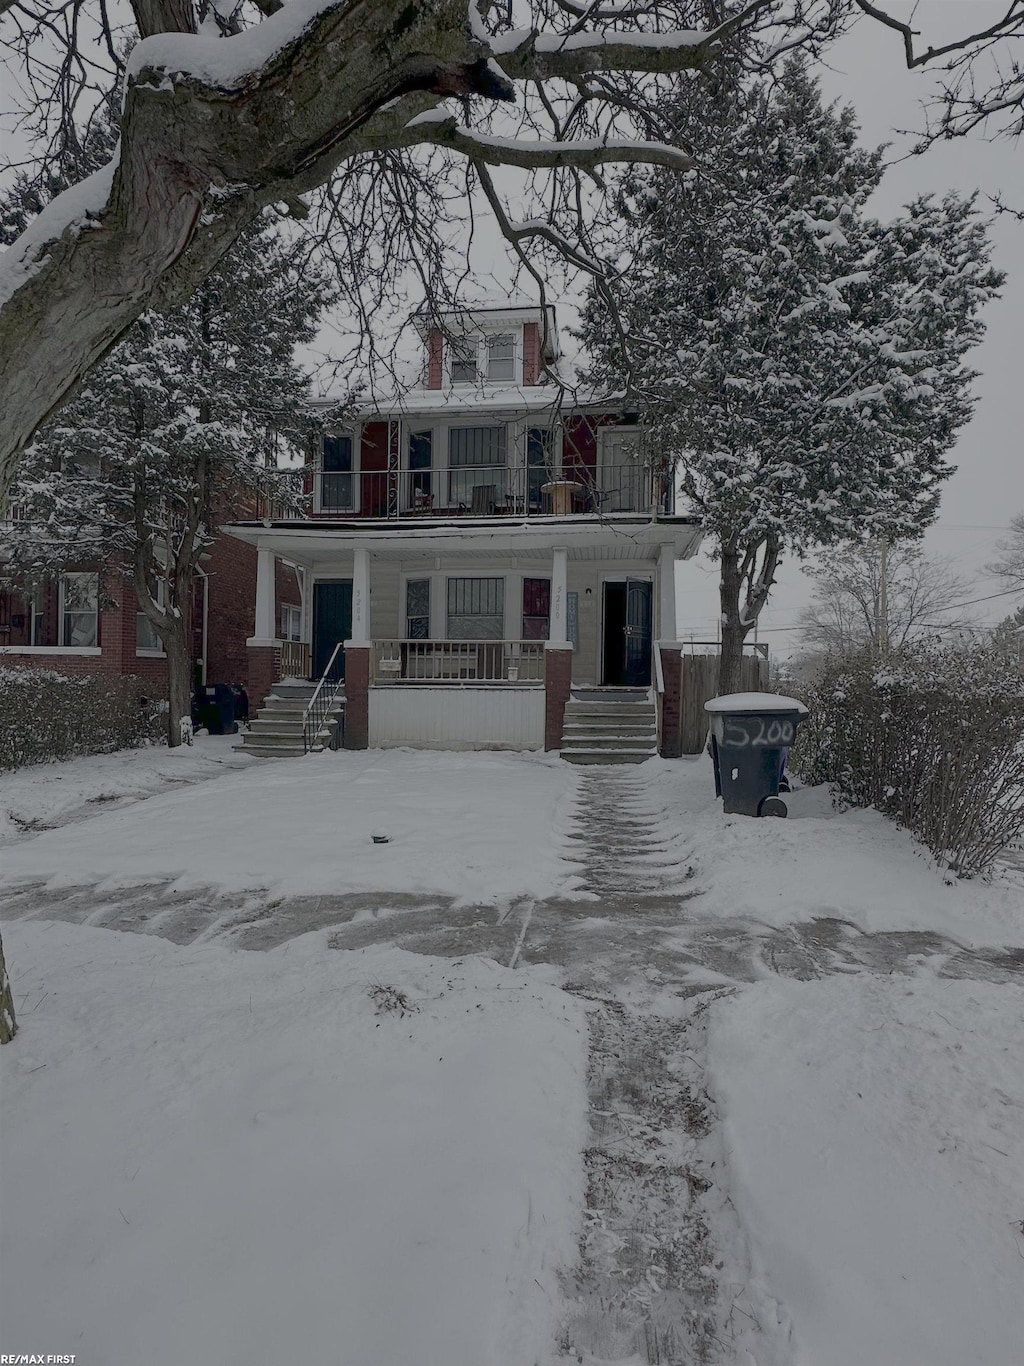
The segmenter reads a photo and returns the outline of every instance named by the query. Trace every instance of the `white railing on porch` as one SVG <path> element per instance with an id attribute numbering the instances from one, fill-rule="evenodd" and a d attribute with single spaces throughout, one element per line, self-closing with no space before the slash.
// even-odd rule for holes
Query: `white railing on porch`
<path id="1" fill-rule="evenodd" d="M 514 684 L 544 684 L 544 641 L 496 641 L 379 640 L 374 642 L 372 682 L 378 684 L 438 684 L 457 683 Z"/>
<path id="2" fill-rule="evenodd" d="M 310 647 L 307 643 L 296 641 L 287 640 L 282 642 L 280 653 L 280 673 L 282 678 L 291 678 L 308 679 L 310 675 Z"/>

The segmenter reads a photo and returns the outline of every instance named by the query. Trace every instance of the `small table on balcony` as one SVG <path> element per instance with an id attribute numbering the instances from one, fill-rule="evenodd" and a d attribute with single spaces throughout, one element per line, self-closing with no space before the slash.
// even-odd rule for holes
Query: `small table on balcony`
<path id="1" fill-rule="evenodd" d="M 544 512 L 554 515 L 566 515 L 572 513 L 574 495 L 582 489 L 581 485 L 571 480 L 560 480 L 547 483 L 541 486 L 542 506 Z"/>

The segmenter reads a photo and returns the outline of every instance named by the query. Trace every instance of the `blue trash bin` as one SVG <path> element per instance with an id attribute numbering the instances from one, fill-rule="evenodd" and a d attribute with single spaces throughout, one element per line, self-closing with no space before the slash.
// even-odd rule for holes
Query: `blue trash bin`
<path id="1" fill-rule="evenodd" d="M 779 794 L 786 754 L 795 740 L 798 725 L 810 715 L 800 700 L 768 693 L 725 694 L 704 704 L 710 720 L 716 795 L 723 797 L 723 810 L 727 813 L 754 816 L 786 816 L 789 810 Z"/>

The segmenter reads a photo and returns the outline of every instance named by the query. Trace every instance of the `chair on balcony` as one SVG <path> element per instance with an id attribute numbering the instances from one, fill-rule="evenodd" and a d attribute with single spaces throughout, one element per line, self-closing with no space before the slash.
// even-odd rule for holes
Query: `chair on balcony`
<path id="1" fill-rule="evenodd" d="M 474 485 L 471 491 L 471 514 L 475 516 L 490 516 L 494 514 L 497 500 L 497 486 L 493 484 Z"/>
<path id="2" fill-rule="evenodd" d="M 412 513 L 427 514 L 433 511 L 434 501 L 434 494 L 421 489 L 414 489 L 413 493 L 412 508 Z"/>

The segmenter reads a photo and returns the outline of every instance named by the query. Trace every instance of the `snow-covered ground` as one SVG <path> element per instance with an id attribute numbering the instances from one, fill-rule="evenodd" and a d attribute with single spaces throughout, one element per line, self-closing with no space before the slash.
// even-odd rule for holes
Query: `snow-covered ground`
<path id="1" fill-rule="evenodd" d="M 296 759 L 253 762 L 224 749 L 216 755 L 229 765 L 201 787 L 184 786 L 43 834 L 4 853 L 7 884 L 44 879 L 52 886 L 174 880 L 178 889 L 209 885 L 229 890 L 262 889 L 277 897 L 371 891 L 442 894 L 493 903 L 524 896 L 548 897 L 571 890 L 576 881 L 563 838 L 579 772 L 552 755 L 428 752 L 400 750 L 328 753 Z M 0 777 L 0 807 L 51 825 L 48 810 L 60 812 L 64 796 L 56 765 Z M 111 793 L 131 791 L 136 773 L 146 783 L 157 781 L 150 750 L 122 754 L 120 776 L 113 761 L 103 771 L 103 789 Z M 79 803 L 88 759 L 70 763 L 68 800 Z M 211 750 L 195 746 L 196 759 L 175 761 L 190 780 Z"/>
<path id="2" fill-rule="evenodd" d="M 195 1359 L 252 1365 L 317 1356 L 352 1366 L 530 1366 L 578 1360 L 558 1353 L 559 1323 L 574 1323 L 570 1284 L 584 1228 L 615 1252 L 584 1287 L 592 1342 L 611 1341 L 599 1314 L 613 1305 L 618 1366 L 642 1366 L 608 1282 L 620 1260 L 636 1274 L 619 1303 L 667 1305 L 672 1265 L 657 1231 L 705 1217 L 710 1241 L 695 1250 L 696 1277 L 718 1275 L 717 1297 L 696 1301 L 718 1361 L 769 1366 L 1016 1366 L 1024 1333 L 1024 888 L 1018 873 L 950 886 L 911 839 L 871 812 L 835 812 L 823 791 L 794 793 L 788 822 L 722 816 L 704 759 L 586 772 L 541 756 L 394 751 L 258 763 L 213 740 L 189 752 L 141 751 L 0 776 L 5 885 L 107 886 L 144 878 L 296 898 L 310 890 L 443 893 L 476 908 L 460 920 L 442 906 L 304 935 L 300 900 L 290 941 L 267 953 L 240 952 L 200 920 L 185 948 L 157 938 L 56 922 L 45 897 L 3 927 L 22 1031 L 0 1054 L 1 1350 L 75 1351 L 106 1366 Z M 649 1067 L 652 1038 L 668 1088 L 687 1087 L 686 1123 L 642 1102 L 628 1069 Z M 587 1206 L 598 1171 L 606 1198 L 635 1169 L 636 1229 L 616 1227 L 610 1207 Z M 649 1223 L 641 1200 L 658 1152 L 660 1201 L 677 1185 L 687 1206 Z M 815 920 L 838 931 L 811 959 L 766 953 L 765 944 L 805 943 Z M 581 1003 L 603 1016 L 608 1070 L 590 1058 Z M 374 985 L 403 990 L 415 1011 L 375 1013 Z M 392 946 L 409 920 L 422 954 Z M 455 923 L 462 958 L 439 957 Z M 842 935 L 879 953 L 839 952 Z M 572 963 L 573 991 L 548 962 Z"/>
<path id="3" fill-rule="evenodd" d="M 538 969 L 510 971 L 476 957 L 457 964 L 382 948 L 355 954 L 328 951 L 320 935 L 308 935 L 270 953 L 237 953 L 216 944 L 181 948 L 157 939 L 59 924 L 10 924 L 3 931 L 24 1027 L 2 1054 L 0 1351 L 70 1352 L 96 1366 L 179 1366 L 190 1361 L 228 1366 L 308 1361 L 360 1366 L 528 1366 L 546 1351 L 557 1329 L 558 1269 L 573 1262 L 583 1192 L 579 1156 L 585 1132 L 585 1024 L 580 1008 Z M 377 985 L 404 992 L 412 1011 L 378 1010 L 369 992 Z"/>
<path id="4" fill-rule="evenodd" d="M 717 1100 L 734 1201 L 753 1247 L 755 1266 L 794 1324 L 792 1366 L 1010 1366 L 1024 1359 L 1024 993 L 1019 985 L 942 980 L 923 969 L 919 976 L 839 975 L 816 981 L 766 980 L 714 1004 L 710 1029 L 709 1083 Z"/>

